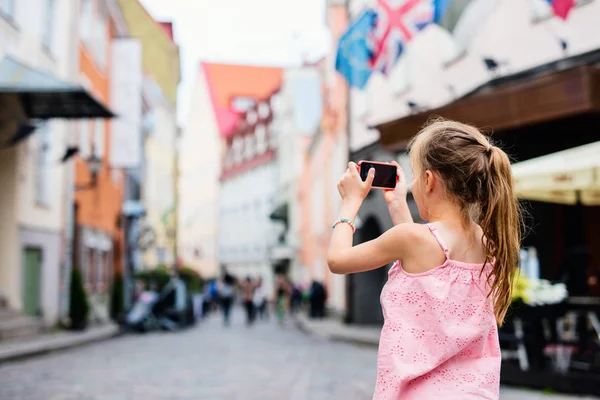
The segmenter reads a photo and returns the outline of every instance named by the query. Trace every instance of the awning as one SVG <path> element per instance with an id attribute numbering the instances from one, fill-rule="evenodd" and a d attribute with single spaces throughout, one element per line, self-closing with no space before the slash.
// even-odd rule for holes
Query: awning
<path id="1" fill-rule="evenodd" d="M 529 200 L 565 204 L 575 204 L 579 201 L 585 205 L 600 205 L 600 141 L 573 148 L 522 162 L 514 164 L 512 168 L 516 183 L 516 192 L 518 197 Z"/>
<path id="2" fill-rule="evenodd" d="M 30 67 L 10 57 L 5 57 L 0 62 L 0 96 L 18 96 L 28 118 L 39 119 L 63 118 L 70 119 L 107 118 L 112 118 L 116 115 L 94 98 L 83 88 L 58 80 L 50 74 Z"/>

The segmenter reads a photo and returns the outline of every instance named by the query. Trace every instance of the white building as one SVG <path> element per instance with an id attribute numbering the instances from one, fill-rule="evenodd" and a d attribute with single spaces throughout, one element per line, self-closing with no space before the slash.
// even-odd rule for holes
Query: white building
<path id="1" fill-rule="evenodd" d="M 147 132 L 144 141 L 144 150 L 145 160 L 143 172 L 142 200 L 147 209 L 145 223 L 153 229 L 155 236 L 154 246 L 144 254 L 144 262 L 146 266 L 153 267 L 160 265 L 172 265 L 174 261 L 174 235 L 176 160 L 176 146 L 178 131 L 175 105 L 168 100 L 160 88 L 150 77 L 145 77 L 144 82 L 144 93 L 149 112 L 151 130 Z"/>
<path id="2" fill-rule="evenodd" d="M 279 136 L 279 126 L 274 123 L 270 99 L 253 102 L 243 114 L 245 119 L 244 127 L 233 132 L 225 149 L 224 161 L 222 165 L 219 222 L 219 258 L 222 265 L 231 273 L 239 278 L 250 277 L 263 279 L 267 293 L 273 293 L 274 272 L 286 272 L 290 265 L 282 260 L 272 260 L 271 253 L 274 247 L 279 247 L 285 240 L 283 232 L 274 225 L 270 217 L 275 209 L 279 187 L 279 170 L 276 158 Z"/>
<path id="3" fill-rule="evenodd" d="M 0 185 L 2 189 L 0 196 L 0 218 L 2 222 L 0 233 L 0 296 L 7 300 L 10 307 L 18 309 L 29 315 L 41 315 L 46 325 L 56 324 L 59 314 L 60 267 L 64 257 L 62 237 L 65 219 L 65 203 L 69 201 L 66 186 L 68 169 L 60 161 L 74 132 L 72 123 L 62 120 L 28 121 L 28 116 L 41 116 L 41 110 L 23 110 L 18 107 L 12 108 L 16 103 L 0 89 L 0 124 L 3 128 L 0 134 L 3 141 L 14 135 L 17 124 L 34 123 L 39 128 L 30 136 L 11 147 L 0 150 Z M 47 89 L 60 91 L 61 82 L 74 82 L 78 80 L 76 52 L 77 47 L 77 0 L 5 0 L 0 2 L 0 87 L 6 87 L 6 79 L 31 85 L 47 84 Z M 39 70 L 49 75 L 40 75 Z M 45 117 L 52 118 L 52 112 Z"/>
<path id="4" fill-rule="evenodd" d="M 284 235 L 281 242 L 271 249 L 270 256 L 273 263 L 282 260 L 289 260 L 289 275 L 294 283 L 310 283 L 310 275 L 307 268 L 303 263 L 300 257 L 302 243 L 301 236 L 301 205 L 299 199 L 300 182 L 302 177 L 304 158 L 309 143 L 319 128 L 323 105 L 322 90 L 322 82 L 318 68 L 314 66 L 307 66 L 285 69 L 282 90 L 273 97 L 272 103 L 274 118 L 272 124 L 277 128 L 273 130 L 278 132 L 277 163 L 278 173 L 277 205 L 271 214 L 277 231 Z"/>
<path id="5" fill-rule="evenodd" d="M 217 241 L 219 206 L 219 178 L 221 171 L 221 140 L 211 98 L 209 85 L 205 70 L 202 66 L 198 71 L 190 106 L 190 112 L 180 140 L 179 175 L 179 253 L 185 263 L 196 269 L 205 278 L 212 278 L 218 275 L 218 248 Z"/>

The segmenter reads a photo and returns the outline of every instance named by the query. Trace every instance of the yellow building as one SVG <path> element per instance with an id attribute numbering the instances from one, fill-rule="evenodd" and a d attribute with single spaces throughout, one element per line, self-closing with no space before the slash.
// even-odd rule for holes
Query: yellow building
<path id="1" fill-rule="evenodd" d="M 175 236 L 176 226 L 175 222 L 176 198 L 175 192 L 176 172 L 176 142 L 178 129 L 177 125 L 176 106 L 177 88 L 181 78 L 179 49 L 173 38 L 173 28 L 170 22 L 156 22 L 137 0 L 117 0 L 118 4 L 131 36 L 142 42 L 142 63 L 145 75 L 144 88 L 145 107 L 147 111 L 144 123 L 145 130 L 144 161 L 142 180 L 142 200 L 147 210 L 146 224 L 154 230 L 155 245 L 145 251 L 143 259 L 146 266 L 153 267 L 160 264 L 173 264 L 176 256 Z"/>

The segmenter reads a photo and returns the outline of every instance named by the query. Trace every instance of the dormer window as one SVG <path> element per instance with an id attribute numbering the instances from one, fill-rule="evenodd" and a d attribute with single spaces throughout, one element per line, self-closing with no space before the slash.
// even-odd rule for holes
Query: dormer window
<path id="1" fill-rule="evenodd" d="M 270 106 L 267 104 L 269 103 L 260 103 L 258 107 L 258 116 L 263 120 L 268 118 L 270 114 Z"/>

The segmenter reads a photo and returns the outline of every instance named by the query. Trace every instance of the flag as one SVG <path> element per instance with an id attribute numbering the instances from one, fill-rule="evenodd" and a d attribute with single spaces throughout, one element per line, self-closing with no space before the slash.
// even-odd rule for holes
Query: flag
<path id="1" fill-rule="evenodd" d="M 546 0 L 551 6 L 554 14 L 560 18 L 566 20 L 571 10 L 575 4 L 575 0 Z"/>
<path id="2" fill-rule="evenodd" d="M 366 84 L 371 76 L 372 70 L 370 63 L 372 52 L 368 38 L 374 27 L 376 13 L 372 10 L 368 9 L 364 11 L 341 37 L 339 42 L 336 56 L 335 67 L 338 72 L 345 77 L 350 86 L 362 89 Z"/>
<path id="3" fill-rule="evenodd" d="M 444 53 L 444 62 L 448 64 L 464 54 L 471 40 L 476 36 L 477 32 L 498 4 L 500 0 L 433 0 L 434 16 L 434 22 L 448 34 L 448 47 L 439 50 Z"/>
<path id="4" fill-rule="evenodd" d="M 371 61 L 373 69 L 377 70 L 386 75 L 389 74 L 404 50 L 405 45 L 413 39 L 415 35 L 433 21 L 434 17 L 434 9 L 432 0 L 406 0 L 402 2 L 397 6 L 393 7 L 389 4 L 391 0 L 378 0 L 376 9 L 377 17 L 375 25 L 375 29 L 372 35 L 373 56 Z"/>

